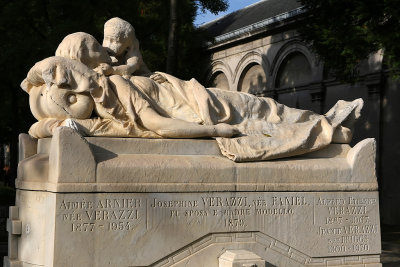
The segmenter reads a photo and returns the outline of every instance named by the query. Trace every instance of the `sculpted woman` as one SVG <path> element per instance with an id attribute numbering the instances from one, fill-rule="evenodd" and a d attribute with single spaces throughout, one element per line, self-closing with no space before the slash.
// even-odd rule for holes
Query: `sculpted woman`
<path id="1" fill-rule="evenodd" d="M 30 106 L 33 114 L 38 121 L 31 128 L 29 132 L 31 136 L 38 138 L 49 137 L 57 126 L 69 126 L 88 136 L 132 137 L 151 138 L 182 138 L 215 137 L 223 154 L 234 161 L 252 161 L 279 158 L 297 155 L 323 148 L 332 142 L 347 143 L 351 138 L 350 126 L 359 115 L 363 103 L 361 99 L 351 102 L 339 101 L 326 115 L 319 115 L 309 111 L 290 108 L 278 103 L 271 99 L 238 92 L 222 90 L 215 88 L 205 88 L 195 80 L 183 81 L 170 75 L 159 72 L 148 77 L 134 76 L 106 75 L 112 60 L 105 50 L 90 34 L 76 33 L 66 37 L 57 49 L 56 56 L 42 60 L 33 66 L 21 86 L 30 96 Z"/>

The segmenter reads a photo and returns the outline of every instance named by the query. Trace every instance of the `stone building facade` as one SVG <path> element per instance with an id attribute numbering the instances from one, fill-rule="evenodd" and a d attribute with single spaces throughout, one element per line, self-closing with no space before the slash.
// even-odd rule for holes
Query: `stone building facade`
<path id="1" fill-rule="evenodd" d="M 296 0 L 264 0 L 201 26 L 213 37 L 214 41 L 207 46 L 211 62 L 205 78 L 208 86 L 251 93 L 256 95 L 272 97 L 279 102 L 292 107 L 312 110 L 319 113 L 326 113 L 339 99 L 348 100 L 362 97 L 365 103 L 361 119 L 357 123 L 352 145 L 367 137 L 376 137 L 378 148 L 377 163 L 381 197 L 381 211 L 383 223 L 392 224 L 400 224 L 400 195 L 398 191 L 400 187 L 400 166 L 397 162 L 400 157 L 400 117 L 400 106 L 395 101 L 400 99 L 400 82 L 389 78 L 383 64 L 384 55 L 381 50 L 371 56 L 360 65 L 361 80 L 355 84 L 344 84 L 337 80 L 324 68 L 324 64 L 304 41 L 296 30 L 296 25 L 307 13 Z"/>

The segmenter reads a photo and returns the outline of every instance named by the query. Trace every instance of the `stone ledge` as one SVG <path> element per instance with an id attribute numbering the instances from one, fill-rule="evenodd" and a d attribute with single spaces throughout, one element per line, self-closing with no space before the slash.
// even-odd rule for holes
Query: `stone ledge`
<path id="1" fill-rule="evenodd" d="M 28 182 L 22 181 L 17 181 L 16 185 L 19 189 L 65 193 L 74 192 L 78 193 L 91 192 L 128 192 L 133 193 L 166 192 L 164 193 L 173 192 L 228 192 L 232 191 L 243 192 L 280 192 L 284 191 L 293 192 L 332 192 L 341 191 L 345 192 L 364 191 L 376 191 L 376 184 L 372 183 L 355 184 L 349 183 L 350 184 L 336 183 L 316 184 L 312 183 L 299 185 L 286 183 L 276 184 L 272 183 L 256 184 L 234 184 L 222 183 L 218 184 L 212 183 L 193 183 L 187 184 L 165 183 L 96 183 L 82 184 L 60 183 L 55 184 L 49 183 Z"/>
<path id="2" fill-rule="evenodd" d="M 20 189 L 59 192 L 181 192 L 238 191 L 375 191 L 378 187 L 375 175 L 375 140 L 366 138 L 353 148 L 347 145 L 333 144 L 324 149 L 301 156 L 277 160 L 260 162 L 236 163 L 222 156 L 214 139 L 187 139 L 183 140 L 171 139 L 108 138 L 92 137 L 84 138 L 70 128 L 58 128 L 52 139 L 42 139 L 37 141 L 37 154 L 22 159 L 19 165 L 16 186 Z M 26 141 L 21 146 L 32 146 L 36 140 Z"/>

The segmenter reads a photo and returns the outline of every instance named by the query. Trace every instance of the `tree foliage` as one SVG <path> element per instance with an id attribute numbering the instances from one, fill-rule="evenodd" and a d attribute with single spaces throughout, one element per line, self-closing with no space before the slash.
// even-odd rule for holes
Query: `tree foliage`
<path id="1" fill-rule="evenodd" d="M 201 69 L 199 67 L 202 57 L 199 57 L 202 43 L 205 41 L 206 35 L 201 33 L 199 29 L 194 30 L 193 23 L 197 10 L 204 12 L 207 10 L 215 14 L 219 12 L 224 11 L 228 8 L 228 4 L 227 0 L 196 0 L 186 1 L 170 0 L 169 36 L 168 41 L 168 48 L 166 68 L 166 73 L 185 75 L 189 74 L 181 72 L 186 69 L 185 64 L 189 63 L 191 69 L 194 70 L 192 62 L 187 62 L 183 59 L 185 55 L 179 55 L 178 51 L 181 50 L 185 52 L 195 51 L 195 53 L 186 54 L 186 56 L 192 57 L 197 66 L 197 70 Z M 184 50 L 180 49 L 179 45 L 184 47 Z M 190 22 L 185 20 L 191 18 Z"/>
<path id="2" fill-rule="evenodd" d="M 20 0 L 16 1 L 0 0 L 1 9 L 0 14 L 0 48 L 2 56 L 0 58 L 0 78 L 2 94 L 0 101 L 0 144 L 16 137 L 19 132 L 27 132 L 31 124 L 35 121 L 29 110 L 28 95 L 20 89 L 19 85 L 35 62 L 53 55 L 58 45 L 67 34 L 80 31 L 90 33 L 101 43 L 103 36 L 103 26 L 105 21 L 112 17 L 120 17 L 130 22 L 135 28 L 144 60 L 152 71 L 157 70 L 164 71 L 166 64 L 168 39 L 169 1 L 149 0 L 122 1 L 88 0 L 73 1 L 67 0 Z M 177 59 L 176 73 L 178 77 L 186 78 L 195 75 L 199 68 L 197 63 L 204 60 L 200 52 L 202 44 L 202 35 L 193 27 L 193 22 L 199 9 L 208 9 L 214 13 L 227 7 L 226 0 L 213 1 L 207 0 L 196 1 L 192 0 L 179 0 L 177 7 Z"/>
<path id="3" fill-rule="evenodd" d="M 214 14 L 217 14 L 222 11 L 226 11 L 229 5 L 227 0 L 217 0 L 219 1 L 211 0 L 199 0 L 195 2 L 203 13 L 204 12 L 207 10 Z"/>
<path id="4" fill-rule="evenodd" d="M 134 26 L 144 60 L 151 70 L 165 71 L 168 41 L 169 1 L 149 0 L 112 1 L 100 0 L 82 0 L 78 1 L 64 0 L 0 0 L 0 52 L 0 84 L 1 88 L 0 107 L 0 144 L 11 143 L 13 165 L 11 169 L 15 171 L 17 137 L 19 133 L 26 132 L 35 121 L 29 109 L 28 96 L 20 87 L 20 83 L 25 77 L 30 68 L 37 62 L 49 56 L 53 56 L 58 45 L 66 35 L 76 32 L 86 32 L 92 34 L 100 43 L 103 38 L 103 24 L 112 17 L 119 17 L 128 21 Z M 200 53 L 203 42 L 202 34 L 194 27 L 193 23 L 198 10 L 208 9 L 213 12 L 217 12 L 222 7 L 226 7 L 226 0 L 220 0 L 216 1 L 208 0 L 197 1 L 193 0 L 178 0 L 177 11 L 176 76 L 186 79 L 197 75 L 200 69 L 199 64 L 207 59 Z"/>
<path id="5" fill-rule="evenodd" d="M 310 42 L 315 50 L 322 58 L 328 68 L 335 71 L 337 77 L 343 80 L 353 80 L 358 76 L 357 68 L 360 62 L 365 59 L 372 53 L 382 49 L 389 65 L 393 69 L 398 69 L 400 66 L 400 15 L 400 0 L 299 0 L 308 10 L 308 17 L 299 29 L 306 40 Z"/>

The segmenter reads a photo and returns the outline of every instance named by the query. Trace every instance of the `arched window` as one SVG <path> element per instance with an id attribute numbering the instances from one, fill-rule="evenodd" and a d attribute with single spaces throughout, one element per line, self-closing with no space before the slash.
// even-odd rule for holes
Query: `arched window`
<path id="1" fill-rule="evenodd" d="M 279 68 L 275 82 L 275 88 L 282 88 L 295 87 L 300 85 L 304 85 L 310 82 L 312 78 L 311 68 L 310 64 L 307 59 L 302 53 L 298 52 L 293 52 L 286 57 L 282 62 Z"/>
<path id="2" fill-rule="evenodd" d="M 254 63 L 245 68 L 243 72 L 240 77 L 238 85 L 238 91 L 246 92 L 248 93 L 255 94 L 260 93 L 266 89 L 267 84 L 267 80 L 266 75 L 262 67 L 258 64 Z"/>
<path id="3" fill-rule="evenodd" d="M 226 76 L 223 72 L 219 71 L 220 72 L 217 72 L 213 75 L 209 84 L 209 87 L 215 87 L 226 90 L 229 90 L 229 84 L 228 80 Z"/>

